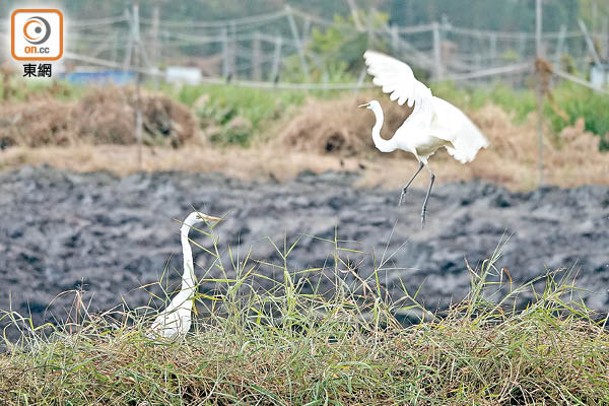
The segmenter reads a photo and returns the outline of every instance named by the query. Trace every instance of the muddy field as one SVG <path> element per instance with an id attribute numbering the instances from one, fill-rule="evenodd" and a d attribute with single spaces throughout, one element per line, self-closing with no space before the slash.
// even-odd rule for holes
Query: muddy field
<path id="1" fill-rule="evenodd" d="M 305 172 L 289 182 L 246 182 L 212 174 L 154 173 L 118 177 L 105 173 L 78 174 L 46 167 L 28 167 L 15 171 L 0 173 L 0 308 L 33 315 L 37 322 L 55 317 L 64 319 L 73 296 L 59 294 L 82 286 L 91 313 L 110 309 L 123 301 L 132 307 L 149 304 L 150 292 L 161 292 L 155 284 L 164 272 L 169 276 L 168 287 L 176 287 L 182 269 L 178 222 L 194 208 L 227 218 L 215 228 L 227 268 L 231 270 L 228 248 L 234 257 L 245 257 L 251 248 L 250 264 L 257 264 L 257 272 L 273 274 L 272 263 L 284 263 L 272 242 L 281 249 L 300 239 L 286 261 L 291 272 L 316 267 L 334 268 L 335 238 L 340 240 L 339 246 L 354 251 L 340 251 L 341 258 L 365 278 L 374 266 L 381 268 L 382 282 L 394 297 L 400 297 L 400 282 L 413 291 L 420 287 L 419 299 L 430 309 L 443 308 L 465 296 L 470 282 L 465 260 L 474 268 L 491 255 L 503 238 L 509 237 L 497 266 L 506 268 L 516 284 L 557 268 L 569 268 L 577 274 L 576 282 L 587 305 L 600 311 L 609 311 L 609 186 L 588 186 L 571 189 L 547 188 L 529 193 L 512 193 L 500 187 L 480 182 L 456 183 L 436 186 L 430 200 L 427 226 L 421 231 L 419 214 L 424 190 L 413 189 L 405 206 L 397 207 L 399 190 L 355 189 L 358 174 L 331 172 L 319 175 Z M 212 276 L 217 270 L 206 271 L 210 261 L 206 253 L 196 248 L 197 273 Z M 191 237 L 205 247 L 213 246 L 209 238 L 196 234 Z M 348 272 L 338 277 L 350 278 Z M 202 291 L 211 288 L 203 283 Z"/>

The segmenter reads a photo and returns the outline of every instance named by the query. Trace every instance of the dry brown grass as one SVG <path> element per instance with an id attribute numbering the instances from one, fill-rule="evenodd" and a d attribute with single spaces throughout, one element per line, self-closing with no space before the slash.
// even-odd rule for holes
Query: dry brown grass
<path id="1" fill-rule="evenodd" d="M 362 94 L 354 98 L 350 97 L 332 100 L 309 100 L 300 110 L 297 116 L 290 120 L 284 127 L 279 129 L 277 139 L 278 143 L 292 149 L 323 154 L 328 153 L 343 156 L 368 156 L 375 151 L 370 135 L 370 130 L 374 123 L 374 116 L 369 111 L 358 109 L 358 105 L 366 103 L 375 97 L 371 94 Z M 385 113 L 385 123 L 382 134 L 389 138 L 401 125 L 410 111 L 383 98 L 381 102 Z"/>
<path id="2" fill-rule="evenodd" d="M 59 168 L 80 172 L 88 172 L 104 170 L 120 175 L 125 175 L 141 171 L 219 172 L 229 176 L 245 180 L 260 179 L 289 180 L 306 169 L 318 173 L 329 170 L 359 170 L 359 164 L 366 161 L 355 158 L 340 159 L 331 155 L 319 155 L 312 158 L 310 153 L 295 151 L 291 152 L 279 147 L 270 149 L 260 146 L 247 149 L 237 148 L 216 148 L 201 146 L 192 146 L 178 149 L 143 147 L 143 165 L 140 169 L 137 160 L 137 145 L 81 145 L 76 146 L 34 148 L 14 147 L 0 152 L 0 169 L 16 168 L 25 164 L 40 165 L 44 164 Z"/>
<path id="3" fill-rule="evenodd" d="M 488 151 L 483 151 L 471 165 L 478 175 L 487 180 L 505 185 L 514 189 L 531 189 L 536 185 L 538 174 L 538 139 L 536 117 L 530 116 L 523 125 L 515 125 L 512 117 L 498 107 L 489 105 L 476 112 L 471 112 L 471 116 L 490 139 L 491 145 Z M 552 135 L 549 129 L 544 128 L 543 146 L 544 164 L 544 178 L 546 183 L 566 187 L 570 187 L 585 184 L 609 184 L 609 154 L 598 151 L 599 137 L 584 130 L 583 119 L 579 119 L 575 126 L 566 127 L 557 135 Z"/>
<path id="4" fill-rule="evenodd" d="M 136 99 L 134 89 L 114 88 L 99 88 L 91 91 L 76 102 L 60 101 L 48 94 L 42 94 L 33 99 L 18 103 L 4 103 L 0 111 L 0 144 L 32 147 L 87 144 L 134 144 L 135 113 Z M 198 127 L 196 120 L 189 109 L 165 95 L 157 93 L 143 92 L 142 99 L 144 134 L 144 141 L 149 144 L 178 146 L 195 137 Z"/>
<path id="5" fill-rule="evenodd" d="M 189 111 L 163 97 L 149 96 L 146 103 L 146 120 L 148 132 L 169 121 L 173 123 L 170 133 L 189 147 L 174 149 L 152 146 L 144 147 L 143 166 L 139 167 L 136 159 L 137 147 L 130 145 L 91 145 L 86 134 L 95 142 L 127 143 L 114 140 L 114 132 L 132 135 L 133 113 L 129 101 L 117 102 L 121 97 L 102 91 L 91 95 L 67 113 L 56 110 L 56 100 L 39 101 L 34 110 L 36 118 L 23 110 L 20 116 L 8 107 L 0 116 L 5 124 L 0 130 L 0 140 L 4 131 L 10 131 L 17 140 L 26 133 L 37 144 L 53 144 L 43 148 L 30 148 L 30 142 L 18 141 L 19 146 L 0 151 L 0 168 L 11 168 L 26 164 L 45 164 L 77 171 L 107 170 L 121 175 L 140 171 L 176 170 L 193 172 L 204 171 L 220 172 L 236 178 L 288 180 L 306 169 L 317 173 L 329 170 L 357 171 L 362 173 L 358 185 L 399 188 L 417 166 L 410 154 L 399 152 L 383 154 L 375 150 L 369 133 L 375 119 L 369 111 L 358 109 L 357 105 L 376 97 L 383 101 L 388 123 L 383 130 L 383 136 L 388 138 L 402 122 L 406 114 L 395 104 L 372 94 L 365 94 L 324 101 L 310 100 L 289 121 L 274 126 L 273 133 L 261 138 L 265 140 L 247 149 L 214 147 L 194 134 L 196 124 Z M 463 166 L 441 151 L 429 161 L 440 182 L 481 179 L 500 184 L 514 190 L 530 190 L 537 186 L 537 130 L 535 117 L 531 116 L 522 124 L 514 124 L 514 118 L 497 106 L 488 105 L 479 110 L 466 112 L 490 139 L 491 147 L 480 152 L 473 162 Z M 609 184 L 609 154 L 598 151 L 598 137 L 584 131 L 584 124 L 581 120 L 556 136 L 546 129 L 544 138 L 545 180 L 547 184 L 569 187 L 585 184 Z M 75 127 L 73 116 L 81 117 L 76 138 L 69 129 Z M 427 176 L 420 176 L 414 184 L 420 187 L 427 186 Z M 92 136 L 96 128 L 88 123 L 97 122 L 104 132 Z"/>

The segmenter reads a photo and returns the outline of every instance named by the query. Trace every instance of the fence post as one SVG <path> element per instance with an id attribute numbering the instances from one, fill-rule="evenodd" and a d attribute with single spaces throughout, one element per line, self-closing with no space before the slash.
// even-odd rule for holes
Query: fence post
<path id="1" fill-rule="evenodd" d="M 159 40 L 159 32 L 160 10 L 160 5 L 158 1 L 155 1 L 152 10 L 152 22 L 150 34 L 151 38 L 151 55 L 152 63 L 157 69 L 159 65 L 159 58 L 160 50 L 158 42 Z"/>
<path id="2" fill-rule="evenodd" d="M 434 72 L 435 80 L 442 80 L 444 74 L 444 70 L 442 65 L 441 32 L 440 24 L 437 22 L 433 22 L 433 41 L 434 63 Z"/>
<path id="3" fill-rule="evenodd" d="M 497 57 L 497 36 L 494 32 L 490 36 L 490 64 L 491 66 L 495 66 Z"/>
<path id="4" fill-rule="evenodd" d="M 261 80 L 261 40 L 259 31 L 255 31 L 253 35 L 252 52 L 252 78 L 257 81 Z"/>
<path id="5" fill-rule="evenodd" d="M 307 17 L 307 18 L 304 19 L 302 37 L 302 42 L 305 44 L 309 42 L 311 33 L 311 19 Z"/>
<path id="6" fill-rule="evenodd" d="M 123 71 L 127 71 L 131 65 L 133 52 L 134 34 L 133 22 L 133 18 L 129 10 L 125 9 L 125 15 L 127 16 L 129 27 L 128 32 L 129 32 L 127 40 L 127 44 L 124 57 L 123 64 Z"/>
<path id="7" fill-rule="evenodd" d="M 524 55 L 527 55 L 527 36 L 525 32 L 521 32 L 519 35 L 519 39 L 518 52 L 522 59 Z"/>
<path id="8" fill-rule="evenodd" d="M 222 45 L 222 74 L 224 79 L 228 78 L 230 72 L 229 63 L 229 52 L 228 35 L 228 31 L 227 27 L 223 27 L 221 31 Z"/>
<path id="9" fill-rule="evenodd" d="M 602 44 L 603 44 L 602 48 L 604 51 L 604 59 L 609 59 L 609 16 L 602 21 L 602 28 L 601 32 L 602 38 Z"/>
<path id="10" fill-rule="evenodd" d="M 118 58 L 118 50 L 120 42 L 119 37 L 119 30 L 115 30 L 113 34 L 113 38 L 112 41 L 113 43 L 110 55 L 110 60 L 116 64 L 117 64 Z"/>
<path id="11" fill-rule="evenodd" d="M 393 24 L 390 29 L 391 35 L 391 39 L 392 49 L 394 53 L 396 56 L 400 54 L 399 50 L 400 46 L 399 39 L 399 35 L 398 26 L 394 24 Z"/>
<path id="12" fill-rule="evenodd" d="M 282 37 L 278 35 L 275 39 L 275 46 L 271 74 L 271 78 L 276 84 L 279 80 L 280 65 L 281 61 L 282 45 Z"/>
<path id="13" fill-rule="evenodd" d="M 143 116 L 142 109 L 141 86 L 141 73 L 142 45 L 140 35 L 139 0 L 133 0 L 132 6 L 133 8 L 133 13 L 132 26 L 135 50 L 136 85 L 135 104 L 135 134 L 137 145 L 137 159 L 139 171 L 143 169 L 143 158 L 142 154 L 143 138 Z"/>
<path id="14" fill-rule="evenodd" d="M 291 31 L 297 48 L 302 68 L 306 81 L 310 80 L 308 64 L 307 65 L 303 44 L 302 44 L 294 18 L 293 13 L 289 5 L 286 5 L 286 12 Z"/>
<path id="15" fill-rule="evenodd" d="M 554 64 L 559 70 L 560 68 L 561 58 L 564 52 L 564 46 L 566 35 L 566 25 L 562 24 L 560 28 L 560 30 L 554 58 Z"/>
<path id="16" fill-rule="evenodd" d="M 230 67 L 230 71 L 228 81 L 232 78 L 236 78 L 237 74 L 237 43 L 236 24 L 234 20 L 230 23 L 230 54 L 229 52 L 230 57 L 229 61 Z"/>
<path id="17" fill-rule="evenodd" d="M 589 52 L 592 56 L 596 65 L 600 67 L 601 65 L 601 60 L 596 50 L 594 42 L 592 38 L 588 32 L 587 28 L 584 22 L 580 19 L 578 22 L 580 28 L 585 38 L 587 46 L 588 46 Z"/>
<path id="18" fill-rule="evenodd" d="M 537 64 L 536 62 L 537 76 L 537 114 L 538 118 L 537 122 L 538 142 L 538 174 L 539 178 L 538 183 L 539 188 L 544 185 L 544 166 L 543 143 L 543 104 L 544 98 L 543 80 L 542 75 L 544 74 L 541 70 L 541 59 L 543 58 L 542 37 L 542 7 L 541 0 L 536 0 L 536 21 L 535 38 L 536 56 Z"/>

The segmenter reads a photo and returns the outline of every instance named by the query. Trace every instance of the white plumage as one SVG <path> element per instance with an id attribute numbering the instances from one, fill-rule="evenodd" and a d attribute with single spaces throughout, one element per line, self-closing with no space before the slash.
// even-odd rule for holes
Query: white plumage
<path id="1" fill-rule="evenodd" d="M 363 55 L 369 73 L 373 78 L 373 83 L 381 87 L 382 91 L 389 94 L 390 99 L 403 106 L 405 102 L 410 107 L 414 107 L 412 112 L 390 140 L 385 140 L 379 135 L 385 118 L 380 103 L 374 100 L 361 106 L 372 110 L 375 115 L 376 122 L 372 129 L 372 137 L 375 145 L 381 152 L 389 152 L 400 149 L 410 152 L 419 160 L 419 168 L 403 188 L 398 204 L 402 204 L 409 186 L 424 166 L 430 172 L 430 182 L 421 212 L 421 222 L 424 227 L 427 203 L 435 178 L 428 165 L 428 158 L 443 146 L 451 156 L 463 164 L 472 161 L 480 149 L 489 146 L 488 140 L 470 119 L 460 110 L 445 100 L 433 95 L 429 88 L 416 79 L 411 68 L 405 63 L 378 52 L 368 50 Z"/>
<path id="2" fill-rule="evenodd" d="M 153 336 L 159 336 L 171 339 L 174 339 L 184 335 L 189 331 L 191 324 L 191 317 L 194 301 L 194 295 L 196 291 L 196 284 L 194 270 L 194 264 L 192 250 L 189 241 L 189 231 L 196 224 L 203 222 L 217 222 L 222 219 L 197 212 L 191 212 L 184 221 L 181 227 L 181 242 L 183 253 L 183 258 L 184 268 L 180 292 L 175 296 L 165 310 L 159 314 L 150 327 Z"/>

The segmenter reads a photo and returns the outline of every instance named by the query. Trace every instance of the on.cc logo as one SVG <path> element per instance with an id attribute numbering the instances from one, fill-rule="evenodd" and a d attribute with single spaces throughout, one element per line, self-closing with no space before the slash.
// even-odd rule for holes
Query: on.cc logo
<path id="1" fill-rule="evenodd" d="M 51 34 L 51 27 L 48 21 L 42 17 L 38 16 L 33 17 L 29 18 L 23 27 L 23 33 L 25 38 L 30 44 L 37 45 L 41 44 L 47 41 Z"/>
<path id="2" fill-rule="evenodd" d="M 19 61 L 54 61 L 58 60 L 62 57 L 64 44 L 63 31 L 64 27 L 63 20 L 63 13 L 57 9 L 50 9 L 32 8 L 30 9 L 17 9 L 12 11 L 11 18 L 11 54 L 14 60 Z"/>

